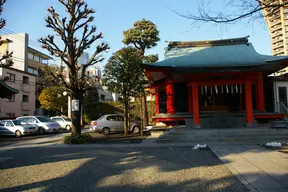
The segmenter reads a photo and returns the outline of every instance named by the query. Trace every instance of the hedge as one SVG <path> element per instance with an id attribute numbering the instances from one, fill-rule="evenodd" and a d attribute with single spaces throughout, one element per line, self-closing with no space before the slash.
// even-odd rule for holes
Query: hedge
<path id="1" fill-rule="evenodd" d="M 99 102 L 97 105 L 97 106 L 93 113 L 88 115 L 84 114 L 84 121 L 89 124 L 93 120 L 95 120 L 102 116 L 106 114 L 123 114 L 124 108 L 122 103 L 118 102 Z M 141 105 L 139 101 L 134 101 L 136 102 L 131 102 L 131 106 L 130 113 L 131 116 L 139 118 L 141 117 L 140 113 L 140 109 Z M 152 121 L 152 116 L 154 116 L 156 112 L 155 103 L 155 101 L 147 101 L 147 106 L 149 121 Z M 87 117 L 89 116 L 90 118 Z"/>

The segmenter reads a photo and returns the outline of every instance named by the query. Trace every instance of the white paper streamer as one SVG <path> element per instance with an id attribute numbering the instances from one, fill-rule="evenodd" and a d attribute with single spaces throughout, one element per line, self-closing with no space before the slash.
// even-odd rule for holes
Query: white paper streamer
<path id="1" fill-rule="evenodd" d="M 236 88 L 236 93 L 238 93 L 238 85 L 236 83 L 235 90 Z"/>
<path id="2" fill-rule="evenodd" d="M 229 89 L 227 84 L 226 87 L 226 92 L 229 93 Z"/>
<path id="3" fill-rule="evenodd" d="M 207 94 L 207 85 L 205 85 L 205 94 Z"/>
<path id="4" fill-rule="evenodd" d="M 233 95 L 233 85 L 231 85 L 231 92 Z"/>
<path id="5" fill-rule="evenodd" d="M 218 94 L 218 88 L 216 84 L 215 87 L 215 93 Z"/>

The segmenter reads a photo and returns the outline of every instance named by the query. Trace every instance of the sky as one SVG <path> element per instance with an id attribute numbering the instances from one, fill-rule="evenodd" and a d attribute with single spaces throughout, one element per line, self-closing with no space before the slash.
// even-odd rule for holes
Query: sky
<path id="1" fill-rule="evenodd" d="M 157 25 L 160 35 L 160 41 L 157 46 L 147 52 L 149 54 L 158 54 L 160 60 L 163 60 L 164 53 L 164 49 L 167 45 L 166 41 L 190 41 L 207 40 L 231 38 L 250 36 L 249 41 L 253 44 L 255 49 L 258 53 L 271 55 L 270 37 L 266 25 L 260 24 L 262 22 L 255 22 L 252 24 L 248 24 L 244 21 L 240 23 L 231 25 L 214 25 L 209 23 L 196 27 L 191 28 L 192 21 L 182 17 L 172 12 L 169 8 L 181 13 L 197 13 L 197 9 L 199 5 L 199 0 L 131 0 L 86 0 L 88 6 L 96 10 L 94 24 L 97 28 L 97 32 L 102 32 L 104 36 L 103 40 L 109 44 L 110 50 L 103 56 L 107 59 L 98 65 L 101 69 L 105 65 L 105 61 L 115 52 L 125 46 L 122 44 L 123 35 L 123 31 L 133 27 L 134 22 L 143 18 L 150 20 Z M 56 0 L 7 0 L 6 5 L 5 3 L 2 17 L 6 19 L 6 30 L 17 33 L 28 33 L 31 41 L 30 46 L 46 53 L 46 51 L 41 49 L 37 41 L 40 37 L 44 37 L 54 32 L 47 28 L 46 29 L 44 20 L 47 15 L 47 8 L 52 5 L 60 15 L 66 15 L 65 11 L 62 5 Z M 209 4 L 210 8 L 215 11 L 223 9 L 223 0 L 213 0 L 213 4 Z M 92 54 L 93 50 L 91 47 L 87 52 Z"/>

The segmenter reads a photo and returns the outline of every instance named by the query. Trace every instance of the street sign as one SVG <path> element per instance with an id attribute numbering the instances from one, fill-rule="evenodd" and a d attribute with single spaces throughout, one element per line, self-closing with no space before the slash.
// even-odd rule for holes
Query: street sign
<path id="1" fill-rule="evenodd" d="M 79 111 L 79 100 L 72 100 L 72 111 Z"/>

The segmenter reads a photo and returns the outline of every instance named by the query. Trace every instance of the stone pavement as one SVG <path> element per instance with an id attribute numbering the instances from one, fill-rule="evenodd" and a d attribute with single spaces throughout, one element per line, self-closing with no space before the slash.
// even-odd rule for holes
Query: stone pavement
<path id="1" fill-rule="evenodd" d="M 210 147 L 213 152 L 217 155 L 222 162 L 226 164 L 233 174 L 237 176 L 240 181 L 248 188 L 252 191 L 265 192 L 288 192 L 288 154 L 280 153 L 281 152 L 266 149 L 258 145 L 211 145 Z"/>

